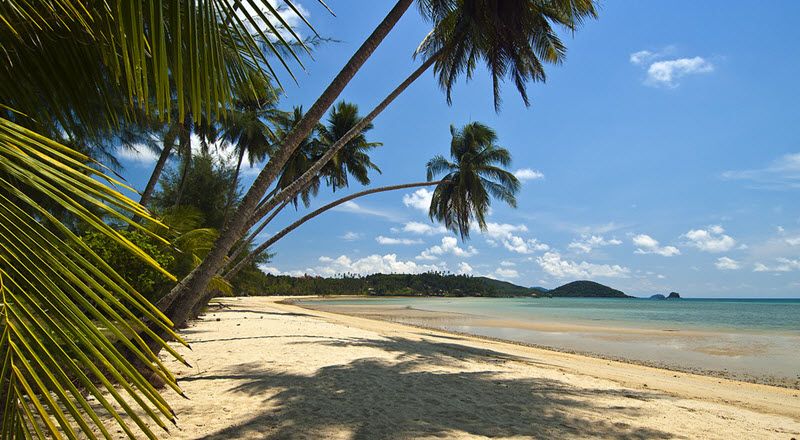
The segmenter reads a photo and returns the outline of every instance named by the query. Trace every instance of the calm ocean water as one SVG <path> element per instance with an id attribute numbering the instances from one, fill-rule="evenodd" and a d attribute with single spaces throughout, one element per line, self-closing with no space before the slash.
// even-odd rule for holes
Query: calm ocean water
<path id="1" fill-rule="evenodd" d="M 563 322 L 643 328 L 713 330 L 718 331 L 775 332 L 800 334 L 800 299 L 691 299 L 669 300 L 588 298 L 419 298 L 403 297 L 399 298 L 333 299 L 323 301 L 328 304 L 351 305 L 380 305 L 409 307 L 424 310 L 471 314 L 502 319 L 519 319 L 529 321 Z"/>
<path id="2" fill-rule="evenodd" d="M 800 388 L 800 299 L 682 299 L 678 300 L 555 298 L 402 298 L 331 299 L 302 301 L 312 307 L 430 327 L 616 358 L 621 358 L 688 371 L 716 372 L 731 377 Z"/>

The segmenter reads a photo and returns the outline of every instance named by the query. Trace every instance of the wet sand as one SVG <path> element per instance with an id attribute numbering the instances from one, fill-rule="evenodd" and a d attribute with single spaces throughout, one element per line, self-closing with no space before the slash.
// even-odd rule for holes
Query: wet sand
<path id="1" fill-rule="evenodd" d="M 394 323 L 301 308 L 294 305 L 276 303 L 280 298 L 225 298 L 182 333 L 193 349 L 178 348 L 193 367 L 169 361 L 190 401 L 166 392 L 178 416 L 178 426 L 163 438 L 186 439 L 270 438 L 345 439 L 481 438 L 638 439 L 697 438 L 800 439 L 800 399 L 796 390 L 694 375 L 419 328 Z"/>
<path id="2" fill-rule="evenodd" d="M 305 299 L 298 304 L 304 308 L 386 321 L 516 343 L 534 347 L 621 361 L 685 372 L 796 389 L 800 389 L 800 357 L 795 356 L 800 350 L 800 337 L 790 336 L 722 333 L 718 332 L 665 328 L 612 327 L 599 324 L 588 325 L 570 322 L 527 321 L 508 319 L 499 319 L 480 315 L 426 310 L 399 305 L 337 305 Z"/>

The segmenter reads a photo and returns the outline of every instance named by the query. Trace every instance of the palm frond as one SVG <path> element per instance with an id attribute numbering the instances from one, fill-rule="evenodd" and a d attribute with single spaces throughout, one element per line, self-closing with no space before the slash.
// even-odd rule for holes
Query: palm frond
<path id="1" fill-rule="evenodd" d="M 73 214 L 89 229 L 104 235 L 170 278 L 174 280 L 157 262 L 104 222 L 99 215 L 109 216 L 130 224 L 128 217 L 120 213 L 136 214 L 156 223 L 143 208 L 111 187 L 124 185 L 86 165 L 87 157 L 28 130 L 6 119 L 0 118 L 0 305 L 0 397 L 2 404 L 0 438 L 29 437 L 75 438 L 79 433 L 93 439 L 96 431 L 109 438 L 108 430 L 101 420 L 110 416 L 130 438 L 137 435 L 132 424 L 149 438 L 158 438 L 151 429 L 152 423 L 164 429 L 175 417 L 166 401 L 123 353 L 123 349 L 138 362 L 174 390 L 181 393 L 174 378 L 142 338 L 141 333 L 179 359 L 184 361 L 157 333 L 182 341 L 173 331 L 171 322 L 115 272 L 77 236 L 36 200 L 43 198 Z M 89 398 L 96 399 L 99 405 L 90 404 Z"/>

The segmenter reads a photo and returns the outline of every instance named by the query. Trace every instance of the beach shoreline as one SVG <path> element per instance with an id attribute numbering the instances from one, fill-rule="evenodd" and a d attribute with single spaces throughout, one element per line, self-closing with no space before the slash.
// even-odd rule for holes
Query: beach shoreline
<path id="1" fill-rule="evenodd" d="M 400 324 L 427 330 L 434 330 L 461 336 L 468 336 L 489 341 L 506 343 L 562 353 L 572 354 L 673 371 L 779 387 L 796 390 L 800 390 L 800 371 L 797 378 L 752 374 L 734 371 L 705 368 L 699 366 L 663 361 L 651 361 L 597 351 L 571 349 L 554 345 L 539 344 L 525 341 L 495 337 L 477 333 L 460 331 L 435 325 L 426 325 L 424 321 L 436 322 L 459 315 L 468 315 L 451 312 L 443 312 L 398 306 L 391 308 L 379 308 L 371 306 L 329 306 L 324 304 L 314 305 L 314 301 L 358 299 L 363 300 L 364 296 L 344 296 L 340 297 L 320 296 L 290 298 L 281 302 L 307 309 Z M 646 328 L 593 326 L 572 323 L 550 322 L 524 323 L 510 320 L 481 319 L 481 324 L 490 326 L 524 328 L 538 331 L 563 333 L 580 332 L 611 335 L 615 334 L 663 336 L 665 332 L 678 332 L 678 330 L 669 330 Z M 714 336 L 718 333 L 693 330 L 680 330 L 681 336 Z M 307 301 L 313 304 L 302 304 Z M 481 317 L 474 314 L 475 319 Z"/>
<path id="2" fill-rule="evenodd" d="M 392 439 L 431 438 L 720 438 L 800 438 L 800 399 L 796 390 L 683 373 L 426 329 L 400 324 L 307 309 L 283 302 L 287 297 L 217 298 L 207 312 L 180 332 L 192 349 L 173 344 L 191 367 L 162 355 L 189 399 L 166 393 L 179 421 L 165 438 L 185 439 L 264 438 L 387 438 Z"/>

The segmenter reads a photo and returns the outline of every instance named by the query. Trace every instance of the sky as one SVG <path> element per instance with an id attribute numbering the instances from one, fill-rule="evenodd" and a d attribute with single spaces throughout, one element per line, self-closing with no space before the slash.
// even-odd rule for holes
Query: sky
<path id="1" fill-rule="evenodd" d="M 342 273 L 413 273 L 437 270 L 491 277 L 527 286 L 555 287 L 573 280 L 590 279 L 639 296 L 676 291 L 687 297 L 800 297 L 800 133 L 795 103 L 800 102 L 800 30 L 794 22 L 800 2 L 771 1 L 768 8 L 748 2 L 602 1 L 598 20 L 588 22 L 575 33 L 561 34 L 569 50 L 564 64 L 547 67 L 547 82 L 528 85 L 531 106 L 526 108 L 512 84 L 504 84 L 502 110 L 494 112 L 491 84 L 482 65 L 471 80 L 460 79 L 449 106 L 431 71 L 423 75 L 378 118 L 367 139 L 384 144 L 371 155 L 383 172 L 373 176 L 373 186 L 423 181 L 428 158 L 449 152 L 450 127 L 479 121 L 496 130 L 499 144 L 512 152 L 514 172 L 522 182 L 516 210 L 494 201 L 486 231 L 475 231 L 464 242 L 427 218 L 428 190 L 408 190 L 367 196 L 328 212 L 301 227 L 274 245 L 275 258 L 262 268 L 271 273 L 330 276 Z M 328 1 L 335 18 L 311 0 L 301 0 L 301 7 L 320 34 L 336 41 L 320 45 L 296 72 L 297 84 L 283 74 L 286 93 L 281 106 L 310 105 L 394 3 Z M 340 96 L 366 113 L 419 64 L 411 55 L 430 27 L 412 7 Z M 155 161 L 152 156 L 124 153 L 122 174 L 136 188 L 142 189 Z M 259 236 L 263 240 L 307 211 L 287 209 Z M 322 190 L 311 209 L 362 188 L 356 185 L 335 195 Z M 263 164 L 253 164 L 245 170 L 245 184 L 249 186 Z"/>

